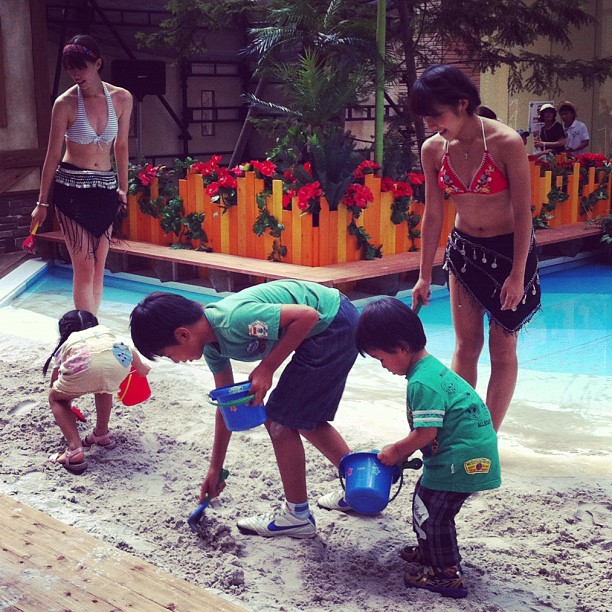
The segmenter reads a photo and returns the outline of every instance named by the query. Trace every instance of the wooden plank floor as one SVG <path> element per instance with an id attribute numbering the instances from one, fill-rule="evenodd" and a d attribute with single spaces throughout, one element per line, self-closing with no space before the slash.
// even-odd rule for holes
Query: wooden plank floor
<path id="1" fill-rule="evenodd" d="M 419 270 L 420 252 L 411 252 L 394 255 L 386 255 L 381 258 L 370 261 L 363 260 L 317 267 L 310 267 L 287 263 L 280 263 L 218 253 L 209 253 L 186 250 L 173 250 L 168 247 L 127 240 L 123 240 L 111 247 L 111 252 L 171 262 L 258 276 L 270 279 L 290 278 L 317 282 L 329 286 L 410 271 Z M 592 237 L 601 234 L 601 228 L 594 226 L 587 227 L 585 223 L 582 222 L 536 232 L 536 239 L 538 246 L 544 246 Z M 56 231 L 37 235 L 37 241 L 63 242 L 62 232 Z M 438 247 L 433 265 L 440 265 L 443 260 L 444 247 Z"/>
<path id="2" fill-rule="evenodd" d="M 130 610 L 152 612 L 159 610 L 187 611 L 236 612 L 244 609 L 185 581 L 162 572 L 149 563 L 65 524 L 8 496 L 0 496 L 0 522 L 3 526 L 0 560 L 0 610 L 23 611 L 101 612 Z"/>

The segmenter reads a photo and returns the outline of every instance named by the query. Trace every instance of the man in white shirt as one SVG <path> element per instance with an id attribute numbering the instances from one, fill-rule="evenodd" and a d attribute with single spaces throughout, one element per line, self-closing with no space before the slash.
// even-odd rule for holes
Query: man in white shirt
<path id="1" fill-rule="evenodd" d="M 562 121 L 565 134 L 565 152 L 573 154 L 580 154 L 585 153 L 590 141 L 590 136 L 586 125 L 582 122 L 577 120 L 576 115 L 577 115 L 576 108 L 570 101 L 564 101 L 559 104 L 558 111 Z"/>

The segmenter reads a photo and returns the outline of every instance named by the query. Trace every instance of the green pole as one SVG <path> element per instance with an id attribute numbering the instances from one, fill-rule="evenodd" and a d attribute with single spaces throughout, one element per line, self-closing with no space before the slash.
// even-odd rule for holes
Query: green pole
<path id="1" fill-rule="evenodd" d="M 384 117 L 384 63 L 386 43 L 386 0 L 378 0 L 377 11 L 377 46 L 378 52 L 376 78 L 375 105 L 375 161 L 382 166 L 383 157 Z"/>

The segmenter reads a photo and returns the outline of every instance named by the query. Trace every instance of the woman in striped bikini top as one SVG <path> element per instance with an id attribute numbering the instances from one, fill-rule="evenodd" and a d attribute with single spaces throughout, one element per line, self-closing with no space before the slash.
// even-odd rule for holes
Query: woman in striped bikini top
<path id="1" fill-rule="evenodd" d="M 45 221 L 51 197 L 73 268 L 73 295 L 75 308 L 97 314 L 102 297 L 104 269 L 112 235 L 112 229 L 121 209 L 127 205 L 128 173 L 128 143 L 129 123 L 132 106 L 132 96 L 127 90 L 102 81 L 100 75 L 104 62 L 97 43 L 90 35 L 76 35 L 64 46 L 62 56 L 63 66 L 75 84 L 57 98 L 54 104 L 47 152 L 41 176 L 39 199 L 32 215 L 31 229 Z M 111 161 L 111 151 L 114 155 L 115 169 Z"/>
<path id="2" fill-rule="evenodd" d="M 106 84 L 102 82 L 103 90 L 106 98 L 107 106 L 107 122 L 104 130 L 99 136 L 96 132 L 89 121 L 85 108 L 81 88 L 77 84 L 77 115 L 75 121 L 66 131 L 66 139 L 79 144 L 109 144 L 116 138 L 118 131 L 118 121 L 116 112 L 109 92 Z"/>

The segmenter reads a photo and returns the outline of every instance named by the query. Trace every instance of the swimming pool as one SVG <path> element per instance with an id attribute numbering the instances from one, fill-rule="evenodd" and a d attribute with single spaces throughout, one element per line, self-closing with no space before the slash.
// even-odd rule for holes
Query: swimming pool
<path id="1" fill-rule="evenodd" d="M 541 371 L 612 376 L 612 300 L 609 293 L 612 283 L 612 267 L 586 260 L 570 267 L 566 265 L 551 266 L 542 270 L 541 278 L 543 307 L 519 337 L 519 362 L 521 368 Z M 119 331 L 127 332 L 129 315 L 134 306 L 148 293 L 161 290 L 179 293 L 191 299 L 207 303 L 221 299 L 226 294 L 215 294 L 211 290 L 178 283 L 164 283 L 138 276 L 109 274 L 106 278 L 101 320 L 113 325 Z M 72 307 L 71 268 L 51 265 L 46 267 L 35 279 L 25 284 L 23 290 L 9 302 L 12 307 L 31 311 L 58 319 L 63 313 Z M 422 309 L 420 313 L 428 338 L 428 350 L 441 359 L 449 363 L 452 356 L 454 341 L 447 290 L 435 291 L 429 307 Z M 488 363 L 488 352 L 486 346 L 480 361 L 483 365 Z M 410 296 L 400 294 L 399 298 L 409 301 Z"/>

